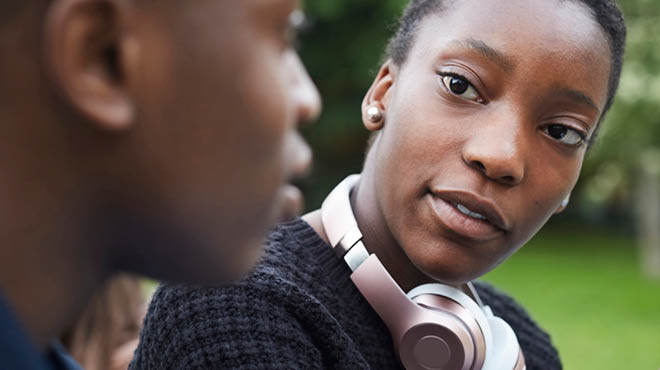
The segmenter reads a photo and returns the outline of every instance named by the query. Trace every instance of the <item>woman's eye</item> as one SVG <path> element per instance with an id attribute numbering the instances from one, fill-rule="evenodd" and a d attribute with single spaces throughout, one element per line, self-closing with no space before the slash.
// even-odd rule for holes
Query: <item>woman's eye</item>
<path id="1" fill-rule="evenodd" d="M 462 98 L 473 101 L 481 102 L 482 100 L 479 94 L 473 86 L 464 78 L 458 76 L 450 75 L 446 75 L 440 76 L 442 83 L 447 90 L 456 95 Z"/>
<path id="2" fill-rule="evenodd" d="M 578 146 L 585 142 L 585 136 L 576 130 L 570 128 L 566 126 L 558 124 L 552 124 L 545 127 L 544 130 L 550 137 L 564 144 L 574 146 Z"/>

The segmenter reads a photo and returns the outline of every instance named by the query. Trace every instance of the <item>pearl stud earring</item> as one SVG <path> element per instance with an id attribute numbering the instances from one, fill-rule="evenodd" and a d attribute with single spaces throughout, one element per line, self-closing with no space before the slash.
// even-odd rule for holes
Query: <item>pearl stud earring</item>
<path id="1" fill-rule="evenodd" d="M 369 121 L 373 123 L 377 123 L 383 120 L 383 111 L 379 107 L 375 105 L 371 105 L 371 106 L 367 108 L 366 114 Z"/>

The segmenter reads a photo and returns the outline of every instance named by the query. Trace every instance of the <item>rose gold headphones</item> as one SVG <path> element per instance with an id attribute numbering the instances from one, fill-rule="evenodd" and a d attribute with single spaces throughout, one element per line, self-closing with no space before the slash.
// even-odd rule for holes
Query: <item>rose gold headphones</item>
<path id="1" fill-rule="evenodd" d="M 339 256 L 344 259 L 353 272 L 351 278 L 361 293 L 389 328 L 400 361 L 407 370 L 525 370 L 525 361 L 514 331 L 505 321 L 494 315 L 488 306 L 484 306 L 472 284 L 468 283 L 463 290 L 437 283 L 420 285 L 406 294 L 392 278 L 375 254 L 369 254 L 361 240 L 362 236 L 352 211 L 350 200 L 350 191 L 359 181 L 359 175 L 351 175 L 343 181 L 328 195 L 322 206 L 322 222 L 331 245 Z"/>

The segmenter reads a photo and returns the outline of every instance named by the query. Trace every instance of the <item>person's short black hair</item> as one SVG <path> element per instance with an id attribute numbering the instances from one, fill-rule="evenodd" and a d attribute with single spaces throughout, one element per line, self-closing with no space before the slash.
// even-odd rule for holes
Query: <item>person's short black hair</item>
<path id="1" fill-rule="evenodd" d="M 607 35 L 611 51 L 611 69 L 608 88 L 608 97 L 601 119 L 612 105 L 619 83 L 622 67 L 625 47 L 626 29 L 623 15 L 615 0 L 553 0 L 557 1 L 572 1 L 586 5 L 592 12 L 593 17 L 600 25 Z M 398 30 L 390 40 L 387 49 L 386 57 L 391 59 L 395 65 L 400 66 L 404 64 L 413 45 L 418 27 L 422 20 L 427 16 L 442 11 L 453 2 L 461 0 L 410 0 L 399 21 Z"/>

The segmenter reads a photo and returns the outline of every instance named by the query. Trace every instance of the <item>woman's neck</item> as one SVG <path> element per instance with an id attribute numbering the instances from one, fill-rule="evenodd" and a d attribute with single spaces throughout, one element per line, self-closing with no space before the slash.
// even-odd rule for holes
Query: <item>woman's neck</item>
<path id="1" fill-rule="evenodd" d="M 390 274 L 403 290 L 407 292 L 416 286 L 434 281 L 414 266 L 393 235 L 388 226 L 377 198 L 374 179 L 366 168 L 358 185 L 351 194 L 351 202 L 354 214 L 363 236 L 363 242 L 369 253 L 376 254 L 381 262 L 386 268 Z"/>
<path id="2" fill-rule="evenodd" d="M 403 290 L 407 292 L 416 286 L 434 281 L 414 266 L 403 251 L 388 228 L 375 195 L 372 178 L 367 174 L 363 172 L 359 184 L 351 191 L 351 206 L 359 228 L 363 236 L 362 240 L 369 253 L 376 254 L 391 275 Z M 329 243 L 322 221 L 320 210 L 316 210 L 301 217 L 317 232 L 325 242 Z"/>

